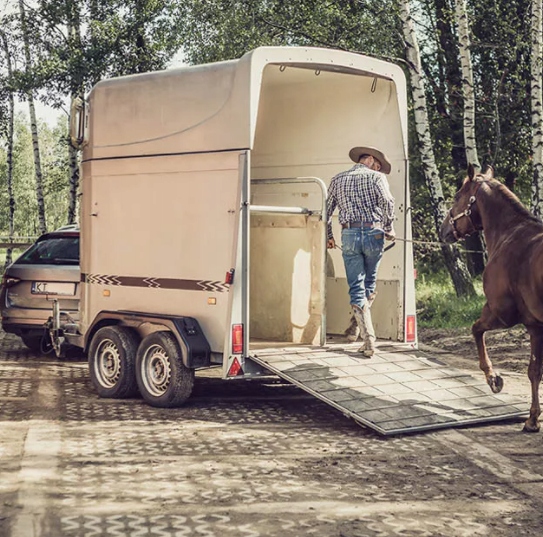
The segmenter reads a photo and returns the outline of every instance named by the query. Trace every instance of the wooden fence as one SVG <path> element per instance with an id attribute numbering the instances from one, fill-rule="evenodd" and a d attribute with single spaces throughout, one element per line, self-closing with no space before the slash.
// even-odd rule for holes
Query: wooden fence
<path id="1" fill-rule="evenodd" d="M 27 248 L 35 242 L 38 237 L 37 236 L 31 237 L 30 236 L 26 237 L 14 237 L 11 239 L 5 236 L 0 236 L 0 249 L 15 248 Z"/>

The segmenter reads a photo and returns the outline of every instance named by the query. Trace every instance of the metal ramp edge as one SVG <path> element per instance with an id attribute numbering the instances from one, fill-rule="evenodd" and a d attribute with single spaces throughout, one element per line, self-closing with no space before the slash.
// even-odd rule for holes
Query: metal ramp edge
<path id="1" fill-rule="evenodd" d="M 376 431 L 383 436 L 469 425 L 515 418 L 526 417 L 528 413 L 526 402 L 507 393 L 493 394 L 482 376 L 478 378 L 464 371 L 450 367 L 420 350 L 388 347 L 379 348 L 373 358 L 367 358 L 356 351 L 358 344 L 348 344 L 344 346 L 271 348 L 256 350 L 251 354 L 250 359 L 348 416 L 360 424 Z"/>

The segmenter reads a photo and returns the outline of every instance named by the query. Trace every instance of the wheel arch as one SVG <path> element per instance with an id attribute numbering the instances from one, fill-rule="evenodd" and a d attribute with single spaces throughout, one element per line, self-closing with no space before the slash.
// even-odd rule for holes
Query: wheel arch
<path id="1" fill-rule="evenodd" d="M 197 320 L 191 317 L 181 317 L 165 315 L 158 315 L 128 311 L 102 311 L 95 318 L 85 335 L 85 349 L 87 353 L 94 334 L 102 327 L 107 326 L 122 325 L 136 330 L 142 338 L 146 333 L 163 330 L 171 332 L 176 339 L 180 348 L 184 366 L 193 369 L 211 366 L 211 351 L 210 346 Z M 148 324 L 154 325 L 153 329 L 149 330 Z"/>

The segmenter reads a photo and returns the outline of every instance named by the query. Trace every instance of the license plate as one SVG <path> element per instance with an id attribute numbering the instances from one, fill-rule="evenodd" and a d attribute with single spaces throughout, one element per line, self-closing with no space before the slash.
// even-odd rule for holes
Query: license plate
<path id="1" fill-rule="evenodd" d="M 61 282 L 32 282 L 31 292 L 35 294 L 58 295 L 71 296 L 75 295 L 75 283 Z"/>

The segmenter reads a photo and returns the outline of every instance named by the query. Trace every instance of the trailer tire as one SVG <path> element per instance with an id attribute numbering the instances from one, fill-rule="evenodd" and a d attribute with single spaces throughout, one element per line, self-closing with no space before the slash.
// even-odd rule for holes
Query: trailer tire
<path id="1" fill-rule="evenodd" d="M 185 366 L 179 346 L 173 334 L 166 331 L 158 331 L 150 334 L 143 339 L 138 348 L 136 362 L 136 378 L 140 392 L 144 400 L 151 406 L 165 408 L 172 408 L 181 406 L 191 395 L 194 383 L 194 370 Z"/>
<path id="2" fill-rule="evenodd" d="M 92 383 L 101 398 L 129 398 L 137 395 L 138 391 L 135 373 L 135 363 L 137 350 L 140 339 L 136 331 L 122 326 L 107 326 L 98 330 L 92 339 L 88 354 L 89 370 Z"/>

